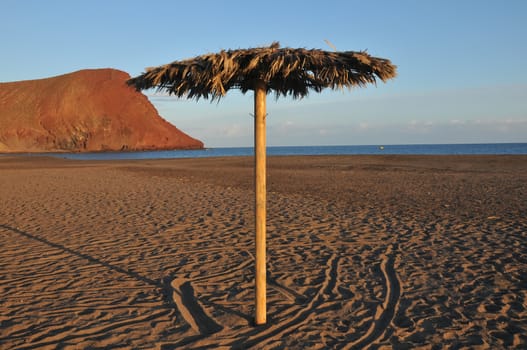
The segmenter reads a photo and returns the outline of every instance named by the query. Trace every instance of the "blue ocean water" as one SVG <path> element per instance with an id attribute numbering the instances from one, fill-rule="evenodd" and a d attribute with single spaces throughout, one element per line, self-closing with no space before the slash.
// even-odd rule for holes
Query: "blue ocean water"
<path id="1" fill-rule="evenodd" d="M 317 146 L 297 146 L 267 147 L 267 156 L 308 155 L 516 155 L 520 154 L 527 155 L 527 143 L 496 143 L 492 144 L 447 144 L 393 145 L 371 145 Z M 80 160 L 107 160 L 130 159 L 157 159 L 190 158 L 224 157 L 241 156 L 252 156 L 254 152 L 253 147 L 234 147 L 232 148 L 209 148 L 201 150 L 148 151 L 144 152 L 105 152 L 83 153 L 62 153 L 50 154 L 54 156 L 64 158 Z"/>

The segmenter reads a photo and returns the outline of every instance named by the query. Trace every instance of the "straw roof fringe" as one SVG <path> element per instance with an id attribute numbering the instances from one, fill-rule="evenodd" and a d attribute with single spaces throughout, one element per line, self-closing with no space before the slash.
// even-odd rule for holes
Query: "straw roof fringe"
<path id="1" fill-rule="evenodd" d="M 396 67 L 387 59 L 373 57 L 365 52 L 332 52 L 315 49 L 302 49 L 280 48 L 279 43 L 275 42 L 271 46 L 267 47 L 222 51 L 214 54 L 207 54 L 190 59 L 175 62 L 158 67 L 146 69 L 145 73 L 129 80 L 127 84 L 135 86 L 139 90 L 155 88 L 180 97 L 221 99 L 229 89 L 239 89 L 244 93 L 254 89 L 255 81 L 262 80 L 267 86 L 268 92 L 273 91 L 277 97 L 290 95 L 297 99 L 308 95 L 309 89 L 319 92 L 324 88 L 338 89 L 364 86 L 369 83 L 375 84 L 378 78 L 383 82 L 396 76 Z"/>

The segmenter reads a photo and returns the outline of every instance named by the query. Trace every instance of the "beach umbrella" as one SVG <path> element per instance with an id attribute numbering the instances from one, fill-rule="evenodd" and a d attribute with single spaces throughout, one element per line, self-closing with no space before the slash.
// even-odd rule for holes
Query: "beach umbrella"
<path id="1" fill-rule="evenodd" d="M 153 68 L 147 68 L 144 73 L 129 80 L 128 84 L 139 90 L 155 88 L 178 97 L 219 100 L 231 89 L 239 89 L 244 94 L 250 90 L 254 92 L 255 199 L 255 243 L 256 247 L 255 302 L 255 324 L 266 324 L 266 127 L 266 93 L 274 92 L 276 97 L 289 95 L 295 98 L 305 97 L 311 91 L 320 92 L 325 88 L 338 89 L 364 86 L 379 79 L 384 82 L 396 76 L 396 68 L 389 60 L 370 56 L 367 52 L 347 51 L 343 52 L 298 48 L 283 48 L 276 42 L 267 47 L 231 50 L 223 50 L 218 53 L 207 54 Z"/>

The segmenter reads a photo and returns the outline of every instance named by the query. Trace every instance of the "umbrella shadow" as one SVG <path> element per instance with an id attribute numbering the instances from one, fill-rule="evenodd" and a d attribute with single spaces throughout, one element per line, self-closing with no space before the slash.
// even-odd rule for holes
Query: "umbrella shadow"
<path id="1" fill-rule="evenodd" d="M 117 266 L 92 256 L 67 247 L 63 245 L 39 236 L 5 224 L 0 224 L 1 229 L 7 230 L 29 239 L 33 240 L 88 261 L 93 264 L 96 264 L 115 272 L 126 275 L 136 280 L 156 288 L 160 291 L 163 301 L 177 312 L 181 316 L 185 319 L 187 323 L 199 333 L 196 339 L 221 331 L 223 327 L 207 314 L 196 297 L 192 285 L 188 281 L 180 285 L 176 282 L 181 280 L 175 276 L 165 276 L 162 280 L 158 281 L 152 279 L 144 276 L 134 271 Z M 243 317 L 248 318 L 248 315 L 242 315 Z"/>
<path id="2" fill-rule="evenodd" d="M 94 264 L 100 265 L 110 270 L 123 274 L 152 286 L 157 287 L 163 290 L 166 288 L 164 284 L 160 282 L 141 275 L 129 269 L 125 269 L 111 264 L 87 254 L 75 250 L 58 243 L 53 242 L 38 236 L 4 224 L 0 224 L 0 228 L 16 233 L 22 236 L 49 246 L 67 253 L 84 259 Z"/>

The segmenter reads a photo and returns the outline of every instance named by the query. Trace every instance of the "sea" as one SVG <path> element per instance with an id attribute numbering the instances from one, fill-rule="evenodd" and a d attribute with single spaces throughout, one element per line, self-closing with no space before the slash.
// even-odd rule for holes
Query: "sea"
<path id="1" fill-rule="evenodd" d="M 352 145 L 330 146 L 273 146 L 267 147 L 267 156 L 291 156 L 295 155 L 304 156 L 327 155 L 527 155 L 527 143 L 490 143 L 486 144 L 422 144 L 400 145 Z M 155 159 L 198 158 L 223 157 L 252 156 L 254 152 L 254 147 L 218 147 L 199 150 L 145 151 L 141 152 L 104 152 L 82 153 L 60 153 L 46 154 L 56 157 L 79 160 L 112 160 Z"/>

